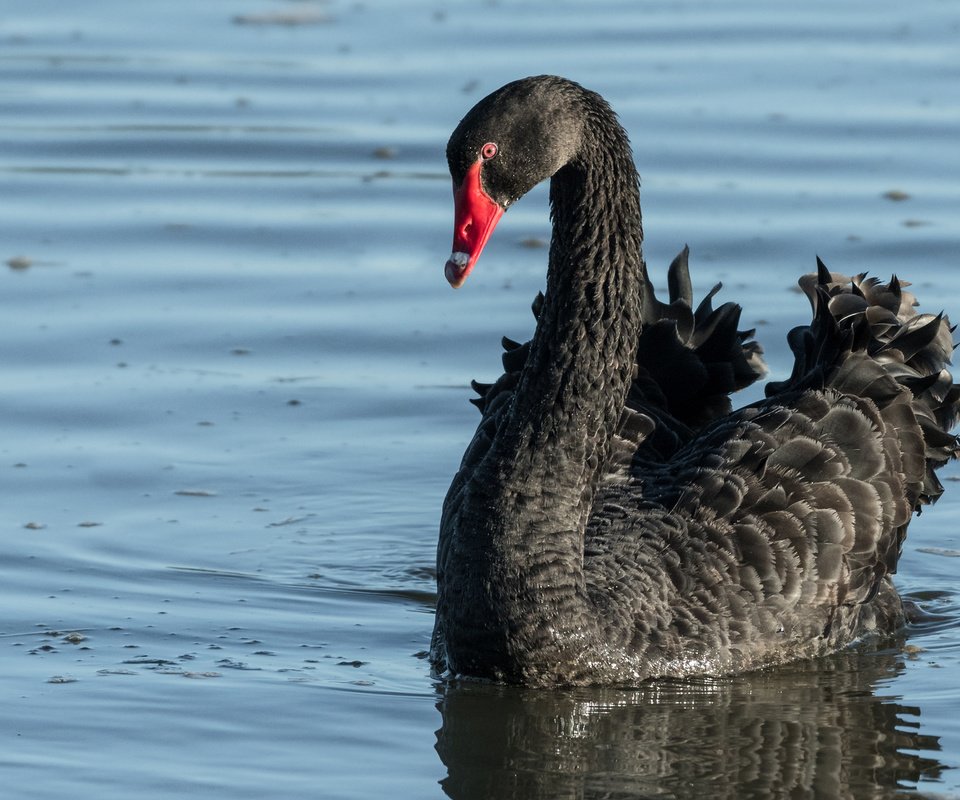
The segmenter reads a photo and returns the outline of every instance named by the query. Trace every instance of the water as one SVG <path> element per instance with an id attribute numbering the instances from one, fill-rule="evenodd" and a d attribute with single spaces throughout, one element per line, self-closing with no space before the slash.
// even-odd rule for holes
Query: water
<path id="1" fill-rule="evenodd" d="M 295 798 L 887 797 L 960 795 L 960 609 L 955 588 L 960 556 L 958 471 L 948 471 L 946 498 L 913 524 L 898 581 L 924 616 L 902 638 L 811 664 L 730 679 L 656 684 L 633 691 L 538 692 L 433 681 L 424 656 L 432 624 L 432 569 L 439 505 L 476 420 L 466 383 L 498 374 L 498 337 L 530 335 L 529 301 L 542 283 L 548 227 L 542 188 L 511 209 L 463 291 L 453 293 L 442 278 L 453 212 L 442 150 L 449 132 L 476 99 L 513 77 L 548 72 L 562 73 L 606 94 L 631 132 L 643 183 L 647 259 L 656 272 L 687 242 L 699 292 L 721 279 L 759 331 L 777 378 L 789 370 L 784 333 L 808 312 L 790 286 L 818 252 L 836 270 L 904 274 L 930 306 L 960 312 L 959 10 L 949 2 L 760 3 L 494 2 L 319 3 L 274 1 L 7 3 L 0 5 L 0 236 L 3 382 L 0 475 L 4 558 L 0 570 L 0 775 L 10 797 Z"/>

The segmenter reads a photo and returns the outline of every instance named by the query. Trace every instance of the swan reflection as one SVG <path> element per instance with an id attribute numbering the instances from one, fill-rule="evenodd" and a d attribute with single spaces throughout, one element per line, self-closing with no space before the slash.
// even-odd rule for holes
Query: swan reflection
<path id="1" fill-rule="evenodd" d="M 441 685 L 438 706 L 443 718 L 435 746 L 448 771 L 441 785 L 450 798 L 544 799 L 577 798 L 748 798 L 753 797 L 888 798 L 916 787 L 919 781 L 937 781 L 944 766 L 935 757 L 940 748 L 938 737 L 921 729 L 919 708 L 903 704 L 891 690 L 892 680 L 905 669 L 899 647 L 878 651 L 855 651 L 772 671 L 727 678 L 653 683 L 635 690 L 596 690 L 542 691 L 468 682 Z"/>

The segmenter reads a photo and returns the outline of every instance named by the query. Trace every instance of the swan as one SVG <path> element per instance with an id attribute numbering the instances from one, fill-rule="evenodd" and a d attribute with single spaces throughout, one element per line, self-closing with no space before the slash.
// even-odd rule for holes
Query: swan
<path id="1" fill-rule="evenodd" d="M 717 287 L 694 309 L 686 248 L 668 269 L 669 301 L 657 299 L 643 260 L 639 181 L 627 135 L 603 97 L 559 76 L 537 76 L 508 83 L 476 104 L 455 128 L 446 149 L 456 205 L 453 251 L 443 270 L 453 288 L 463 285 L 505 209 L 537 184 L 549 177 L 552 232 L 545 292 L 535 300 L 536 332 L 525 345 L 504 339 L 504 374 L 492 384 L 473 383 L 482 417 L 443 503 L 437 553 L 437 607 L 430 656 L 437 673 L 531 686 L 634 685 L 652 678 L 730 674 L 827 654 L 868 635 L 888 633 L 904 623 L 902 603 L 891 580 L 912 514 L 943 492 L 934 470 L 958 455 L 958 441 L 949 431 L 957 420 L 960 392 L 948 370 L 953 331 L 944 315 L 918 314 L 905 282 L 833 273 L 818 259 L 818 271 L 799 280 L 814 309 L 811 320 L 788 334 L 795 361 L 790 379 L 767 384 L 765 399 L 734 412 L 728 395 L 763 376 L 762 352 L 751 331 L 737 331 L 741 309 L 733 303 L 712 307 Z"/>

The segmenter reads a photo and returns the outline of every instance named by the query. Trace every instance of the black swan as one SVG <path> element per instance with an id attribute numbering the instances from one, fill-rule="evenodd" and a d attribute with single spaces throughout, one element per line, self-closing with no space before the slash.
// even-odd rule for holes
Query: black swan
<path id="1" fill-rule="evenodd" d="M 956 421 L 960 392 L 946 368 L 954 343 L 944 315 L 916 314 L 905 283 L 831 273 L 823 264 L 799 282 L 813 305 L 812 321 L 788 335 L 796 360 L 790 379 L 766 386 L 766 399 L 733 412 L 728 395 L 758 379 L 765 369 L 752 331 L 737 331 L 741 308 L 731 302 L 713 309 L 713 291 L 694 310 L 685 249 L 669 268 L 669 303 L 656 299 L 642 257 L 639 182 L 627 136 L 603 98 L 562 77 L 542 76 L 513 81 L 479 102 L 457 126 L 446 149 L 455 195 L 454 247 L 444 275 L 455 288 L 463 283 L 505 208 L 548 177 L 553 228 L 545 293 L 535 300 L 536 333 L 526 345 L 504 339 L 504 374 L 492 385 L 475 384 L 482 419 L 444 501 L 438 549 L 438 595 L 431 658 L 439 673 L 530 685 L 630 685 L 655 677 L 732 673 L 824 654 L 872 633 L 890 632 L 904 622 L 902 604 L 891 581 L 911 515 L 943 491 L 933 471 L 960 451 L 949 430 Z"/>

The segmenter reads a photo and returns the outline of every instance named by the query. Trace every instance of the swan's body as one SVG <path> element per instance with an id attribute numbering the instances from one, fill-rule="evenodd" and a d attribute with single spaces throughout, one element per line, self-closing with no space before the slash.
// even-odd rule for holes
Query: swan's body
<path id="1" fill-rule="evenodd" d="M 453 253 L 445 272 L 452 285 L 461 286 L 504 208 L 549 176 L 553 231 L 545 296 L 536 303 L 537 332 L 526 346 L 506 342 L 505 373 L 493 386 L 479 386 L 482 420 L 444 502 L 438 551 L 438 602 L 431 658 L 440 670 L 531 685 L 630 684 L 652 677 L 739 671 L 829 652 L 873 631 L 890 631 L 903 621 L 900 601 L 890 580 L 912 512 L 941 493 L 932 469 L 957 454 L 956 440 L 946 432 L 956 419 L 958 392 L 945 368 L 953 344 L 946 319 L 913 313 L 913 297 L 892 284 L 820 272 L 801 282 L 815 306 L 813 322 L 790 335 L 797 361 L 791 380 L 767 387 L 768 399 L 731 414 L 728 395 L 762 375 L 759 347 L 736 329 L 740 309 L 731 303 L 712 310 L 709 298 L 692 312 L 685 251 L 670 268 L 670 305 L 655 300 L 643 261 L 638 179 L 627 138 L 607 104 L 597 95 L 561 78 L 539 77 L 511 83 L 482 101 L 461 121 L 447 148 L 458 208 Z"/>

